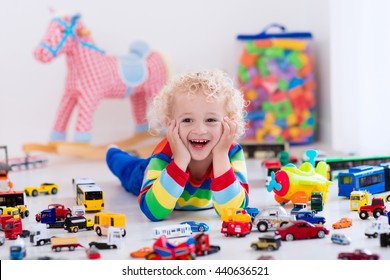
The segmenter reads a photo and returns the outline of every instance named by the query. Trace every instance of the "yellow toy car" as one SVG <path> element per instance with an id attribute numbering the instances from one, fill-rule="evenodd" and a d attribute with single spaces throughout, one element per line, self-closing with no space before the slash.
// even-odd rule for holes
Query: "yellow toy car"
<path id="1" fill-rule="evenodd" d="M 57 184 L 51 183 L 44 183 L 37 187 L 31 186 L 25 187 L 24 191 L 27 196 L 31 196 L 35 197 L 39 195 L 38 194 L 42 193 L 47 194 L 57 194 L 58 190 L 59 189 Z"/>

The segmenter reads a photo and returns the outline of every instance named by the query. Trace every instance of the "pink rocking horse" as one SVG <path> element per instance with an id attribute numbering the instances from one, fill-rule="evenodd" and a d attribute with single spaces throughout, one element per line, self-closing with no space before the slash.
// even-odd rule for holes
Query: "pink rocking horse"
<path id="1" fill-rule="evenodd" d="M 104 98 L 129 98 L 136 125 L 136 132 L 143 133 L 147 131 L 146 114 L 148 101 L 164 86 L 168 74 L 167 65 L 161 55 L 156 52 L 151 52 L 146 44 L 142 42 L 134 42 L 130 48 L 130 53 L 123 57 L 106 56 L 103 51 L 96 46 L 80 19 L 80 15 L 73 16 L 57 17 L 53 18 L 42 41 L 34 52 L 36 59 L 45 63 L 60 55 L 65 53 L 68 70 L 65 89 L 51 136 L 51 141 L 65 141 L 67 125 L 73 110 L 77 104 L 78 112 L 76 123 L 74 141 L 88 143 L 91 139 L 91 133 L 94 113 L 100 101 Z"/>

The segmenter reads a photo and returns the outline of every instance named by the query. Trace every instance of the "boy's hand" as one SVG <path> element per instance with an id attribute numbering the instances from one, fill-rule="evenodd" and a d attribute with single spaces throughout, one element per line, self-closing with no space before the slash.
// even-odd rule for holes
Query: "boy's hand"
<path id="1" fill-rule="evenodd" d="M 168 126 L 166 135 L 172 151 L 174 160 L 177 166 L 183 170 L 185 172 L 191 159 L 191 156 L 187 148 L 184 144 L 180 138 L 179 133 L 179 125 L 176 124 L 176 120 L 171 120 Z"/>
<path id="2" fill-rule="evenodd" d="M 217 156 L 222 156 L 226 157 L 228 154 L 229 149 L 233 141 L 234 141 L 238 126 L 236 121 L 229 119 L 226 115 L 222 121 L 222 125 L 223 131 L 218 143 L 216 145 L 213 150 L 213 155 L 214 159 Z"/>

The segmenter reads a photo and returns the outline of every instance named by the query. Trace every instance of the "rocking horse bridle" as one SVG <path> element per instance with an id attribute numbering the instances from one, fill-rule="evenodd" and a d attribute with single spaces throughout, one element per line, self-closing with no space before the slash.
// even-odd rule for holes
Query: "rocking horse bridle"
<path id="1" fill-rule="evenodd" d="M 54 48 L 47 44 L 42 42 L 39 45 L 43 48 L 49 51 L 53 56 L 54 57 L 56 57 L 58 53 L 61 49 L 65 43 L 68 38 L 68 37 L 72 37 L 77 41 L 83 46 L 90 49 L 97 51 L 101 53 L 104 53 L 104 51 L 98 48 L 94 45 L 90 43 L 85 41 L 81 41 L 75 32 L 75 28 L 77 21 L 80 17 L 81 16 L 73 16 L 70 24 L 68 24 L 61 18 L 55 18 L 51 21 L 61 24 L 64 28 L 64 34 L 62 38 L 58 44 L 57 47 Z"/>

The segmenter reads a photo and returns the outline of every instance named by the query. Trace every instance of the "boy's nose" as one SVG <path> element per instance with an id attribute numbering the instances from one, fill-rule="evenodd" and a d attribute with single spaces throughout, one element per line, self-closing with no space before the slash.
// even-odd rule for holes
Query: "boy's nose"
<path id="1" fill-rule="evenodd" d="M 206 123 L 200 122 L 196 124 L 194 128 L 194 132 L 199 133 L 205 133 L 207 132 L 207 128 L 205 124 Z"/>

